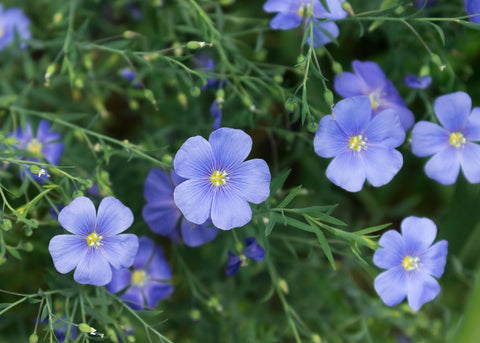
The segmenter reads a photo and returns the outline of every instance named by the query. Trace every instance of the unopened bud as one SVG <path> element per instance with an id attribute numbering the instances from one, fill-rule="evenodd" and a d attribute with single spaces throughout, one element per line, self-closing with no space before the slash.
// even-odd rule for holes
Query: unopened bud
<path id="1" fill-rule="evenodd" d="M 321 338 L 318 334 L 314 333 L 315 334 L 312 334 L 311 338 L 313 343 L 320 343 L 322 342 Z"/>
<path id="2" fill-rule="evenodd" d="M 198 97 L 201 93 L 201 92 L 200 88 L 195 86 L 190 89 L 190 92 L 191 96 L 196 97 Z"/>
<path id="3" fill-rule="evenodd" d="M 29 339 L 29 343 L 37 343 L 38 341 L 38 336 L 34 333 L 30 335 Z"/>
<path id="4" fill-rule="evenodd" d="M 335 62 L 332 63 L 332 69 L 334 72 L 336 74 L 340 76 L 344 75 L 343 74 L 343 69 L 341 64 L 335 61 Z"/>
<path id="5" fill-rule="evenodd" d="M 187 41 L 186 47 L 191 50 L 194 50 L 202 48 L 205 46 L 207 46 L 211 47 L 212 45 L 211 43 L 207 43 L 202 41 L 189 41 L 188 43 Z"/>
<path id="6" fill-rule="evenodd" d="M 8 219 L 4 218 L 2 223 L 0 223 L 0 227 L 3 231 L 7 231 L 11 230 L 12 226 L 12 222 Z"/>
<path id="7" fill-rule="evenodd" d="M 297 102 L 296 98 L 292 98 L 294 97 L 287 99 L 285 103 L 285 107 L 288 112 L 293 112 L 295 110 L 297 106 Z"/>
<path id="8" fill-rule="evenodd" d="M 133 31 L 128 30 L 123 33 L 123 37 L 126 39 L 131 39 L 137 37 L 141 37 L 141 34 L 138 33 L 134 31 Z"/>
<path id="9" fill-rule="evenodd" d="M 198 322 L 201 318 L 202 316 L 200 310 L 196 309 L 192 309 L 194 310 L 191 310 L 189 315 L 192 320 L 196 322 Z"/>
<path id="10" fill-rule="evenodd" d="M 332 107 L 333 105 L 334 97 L 332 92 L 328 89 L 326 89 L 324 93 L 324 99 L 329 106 Z"/>
<path id="11" fill-rule="evenodd" d="M 279 288 L 283 293 L 287 295 L 289 292 L 289 288 L 287 283 L 285 279 L 280 278 L 278 281 L 278 284 L 277 284 Z"/>
<path id="12" fill-rule="evenodd" d="M 342 7 L 349 15 L 353 17 L 354 15 L 355 17 L 355 14 L 351 5 L 349 2 L 345 1 L 346 2 L 342 2 Z"/>
<path id="13" fill-rule="evenodd" d="M 439 67 L 439 68 L 442 72 L 446 67 L 446 65 L 442 63 L 441 59 L 437 54 L 433 53 L 430 56 L 432 62 Z"/>
<path id="14" fill-rule="evenodd" d="M 182 92 L 178 94 L 177 97 L 178 102 L 179 102 L 183 109 L 187 109 L 188 104 L 188 100 L 186 95 Z"/>

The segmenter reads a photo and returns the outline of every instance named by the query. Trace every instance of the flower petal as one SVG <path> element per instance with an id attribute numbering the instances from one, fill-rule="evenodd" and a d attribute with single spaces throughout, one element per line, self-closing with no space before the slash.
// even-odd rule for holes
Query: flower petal
<path id="1" fill-rule="evenodd" d="M 49 123 L 45 120 L 41 120 L 39 123 L 36 136 L 37 140 L 41 143 L 46 143 L 50 141 L 56 141 L 61 139 L 61 135 L 58 132 L 54 131 L 50 131 L 51 127 Z"/>
<path id="2" fill-rule="evenodd" d="M 343 72 L 343 75 L 336 75 L 334 79 L 334 88 L 336 92 L 340 95 L 345 98 L 368 94 L 364 84 L 362 80 L 360 80 L 358 76 L 350 72 Z"/>
<path id="3" fill-rule="evenodd" d="M 327 44 L 331 42 L 337 38 L 339 34 L 339 29 L 337 25 L 333 22 L 320 22 L 313 20 L 312 22 L 314 26 L 313 29 L 314 42 L 313 46 L 318 47 Z M 306 43 L 310 45 L 310 38 L 309 36 Z"/>
<path id="4" fill-rule="evenodd" d="M 145 286 L 143 290 L 147 301 L 147 305 L 150 309 L 156 307 L 159 301 L 166 298 L 172 294 L 174 289 L 173 285 L 161 282 L 153 281 L 149 281 Z"/>
<path id="5" fill-rule="evenodd" d="M 152 168 L 148 174 L 145 180 L 143 190 L 145 199 L 149 202 L 165 201 L 166 202 L 173 202 L 173 191 L 174 187 L 171 180 L 166 173 L 162 170 L 158 168 Z"/>
<path id="6" fill-rule="evenodd" d="M 166 236 L 170 234 L 176 227 L 181 214 L 173 201 L 173 191 L 172 189 L 171 199 L 171 203 L 159 202 L 154 202 L 148 203 L 143 207 L 142 211 L 142 215 L 145 221 L 148 225 L 152 231 L 158 234 Z"/>
<path id="7" fill-rule="evenodd" d="M 401 223 L 401 230 L 404 241 L 405 251 L 406 255 L 418 257 L 429 248 L 435 239 L 437 232 L 437 228 L 434 222 L 428 218 L 411 216 L 404 219 Z"/>
<path id="8" fill-rule="evenodd" d="M 395 148 L 402 144 L 405 139 L 405 132 L 400 122 L 398 115 L 394 110 L 389 109 L 383 111 L 374 117 L 369 124 L 365 132 L 365 137 L 368 137 L 367 146 L 370 146 L 372 143 L 376 145 L 377 143 L 386 148 Z"/>
<path id="9" fill-rule="evenodd" d="M 478 14 L 469 18 L 470 21 L 474 23 L 480 24 L 480 15 L 478 15 L 479 12 L 480 14 L 480 2 L 477 0 L 465 0 L 465 5 L 466 11 L 469 15 Z"/>
<path id="10" fill-rule="evenodd" d="M 369 91 L 374 91 L 384 86 L 387 79 L 383 71 L 378 64 L 370 61 L 362 62 L 358 60 L 354 60 L 352 63 L 352 67 L 355 73 L 364 83 Z"/>
<path id="11" fill-rule="evenodd" d="M 437 98 L 434 103 L 434 111 L 441 124 L 450 132 L 461 131 L 465 125 L 471 112 L 471 108 L 472 104 L 470 96 L 466 93 L 462 92 L 455 92 Z"/>
<path id="12" fill-rule="evenodd" d="M 174 160 L 174 168 L 176 173 L 180 176 L 188 179 L 193 178 L 201 178 L 210 175 L 214 166 L 214 159 L 210 143 L 201 136 L 196 136 L 188 139 L 180 148 L 176 154 Z"/>
<path id="13" fill-rule="evenodd" d="M 382 273 L 375 278 L 374 283 L 374 287 L 377 293 L 385 304 L 388 306 L 394 306 L 400 303 L 407 295 L 407 284 L 406 280 L 405 271 L 402 266 L 398 266 L 390 269 Z"/>
<path id="14" fill-rule="evenodd" d="M 215 168 L 223 169 L 221 171 L 230 169 L 243 162 L 248 156 L 252 147 L 252 138 L 242 130 L 229 128 L 221 128 L 212 132 L 209 137 L 209 142 L 212 148 L 213 155 L 216 163 Z"/>
<path id="15" fill-rule="evenodd" d="M 232 254 L 229 250 L 228 252 L 228 257 L 229 257 L 226 268 L 225 274 L 230 276 L 236 274 L 240 268 L 242 263 L 240 257 Z"/>
<path id="16" fill-rule="evenodd" d="M 339 187 L 351 192 L 356 192 L 362 189 L 366 176 L 365 167 L 358 153 L 353 151 L 343 153 L 334 158 L 327 168 L 326 173 L 328 179 Z"/>
<path id="17" fill-rule="evenodd" d="M 172 273 L 169 265 L 164 255 L 161 247 L 157 245 L 153 256 L 147 268 L 147 273 L 149 276 L 151 278 L 159 280 L 167 280 L 172 278 Z"/>
<path id="18" fill-rule="evenodd" d="M 299 26 L 302 20 L 302 18 L 298 13 L 286 12 L 281 12 L 274 16 L 274 17 L 270 22 L 270 27 L 274 29 L 287 30 L 294 28 Z"/>
<path id="19" fill-rule="evenodd" d="M 116 270 L 112 270 L 112 277 L 111 282 L 106 285 L 107 290 L 112 293 L 116 293 L 119 292 L 124 289 L 129 285 L 130 285 L 132 278 L 132 273 L 129 269 L 125 268 L 121 268 L 123 269 Z"/>
<path id="20" fill-rule="evenodd" d="M 419 272 L 413 272 L 408 274 L 407 279 L 408 297 L 408 301 L 409 305 L 413 310 L 418 311 L 423 305 L 423 304 L 432 300 L 438 295 L 440 291 L 440 287 L 437 281 L 431 276 L 425 273 Z"/>
<path id="21" fill-rule="evenodd" d="M 443 240 L 436 243 L 423 253 L 420 257 L 421 271 L 432 275 L 438 278 L 442 276 L 445 268 L 446 262 L 446 257 L 448 253 L 448 241 Z"/>
<path id="22" fill-rule="evenodd" d="M 342 19 L 346 17 L 347 17 L 347 12 L 343 9 L 342 4 L 343 0 L 326 0 L 327 8 L 328 6 L 328 11 L 330 15 L 326 18 L 333 19 Z"/>
<path id="23" fill-rule="evenodd" d="M 442 127 L 436 124 L 430 122 L 424 121 L 419 121 L 414 127 L 412 131 L 412 140 L 411 145 L 412 149 L 412 153 L 418 157 L 423 157 L 432 155 L 438 153 L 448 147 L 449 141 L 449 133 Z"/>
<path id="24" fill-rule="evenodd" d="M 212 204 L 213 194 L 207 182 L 210 181 L 200 180 L 187 180 L 176 187 L 174 191 L 174 200 L 177 206 L 188 221 L 197 224 L 202 224 L 209 218 Z"/>
<path id="25" fill-rule="evenodd" d="M 458 153 L 454 147 L 449 147 L 436 154 L 426 163 L 425 167 L 425 171 L 428 177 L 429 177 L 444 185 L 450 185 L 454 183 L 457 179 L 460 168 L 460 161 Z"/>
<path id="26" fill-rule="evenodd" d="M 102 254 L 100 250 L 92 247 L 90 247 L 84 255 L 80 261 L 74 273 L 74 277 L 75 281 L 81 284 L 89 284 L 97 286 L 102 286 L 108 284 L 111 280 L 112 276 L 112 272 L 111 267 L 108 261 Z"/>
<path id="27" fill-rule="evenodd" d="M 117 199 L 113 197 L 106 197 L 101 202 L 98 209 L 97 220 L 97 232 L 105 237 L 113 236 L 124 231 L 130 227 L 133 222 L 133 215 L 130 209 Z"/>
<path id="28" fill-rule="evenodd" d="M 349 139 L 346 135 L 340 128 L 335 120 L 332 115 L 327 115 L 322 118 L 319 124 L 314 140 L 314 147 L 315 153 L 321 157 L 328 158 L 334 157 L 341 153 L 345 151 Z"/>
<path id="29" fill-rule="evenodd" d="M 401 266 L 404 258 L 404 244 L 403 239 L 399 232 L 395 230 L 389 230 L 382 235 L 378 243 L 381 247 L 377 249 L 373 257 L 373 261 L 376 266 L 385 269 L 389 269 L 395 267 Z"/>
<path id="30" fill-rule="evenodd" d="M 142 290 L 137 286 L 132 285 L 120 296 L 125 302 L 129 306 L 133 309 L 136 310 L 142 310 L 144 307 L 145 302 L 143 297 Z"/>
<path id="31" fill-rule="evenodd" d="M 133 264 L 133 269 L 146 269 L 153 256 L 154 251 L 155 249 L 155 245 L 154 241 L 149 238 L 145 236 L 141 236 L 138 240 L 139 244 L 138 251 L 135 257 Z"/>
<path id="32" fill-rule="evenodd" d="M 385 104 L 386 106 L 382 105 L 376 110 L 382 110 L 386 107 L 388 106 L 388 109 L 390 109 L 396 112 L 400 120 L 401 125 L 405 131 L 410 129 L 413 125 L 415 120 L 415 118 L 412 111 L 405 106 L 393 105 L 386 103 Z"/>
<path id="33" fill-rule="evenodd" d="M 68 205 L 61 210 L 58 217 L 59 222 L 63 228 L 72 233 L 77 235 L 86 236 L 95 230 L 96 224 L 96 212 L 95 207 L 92 201 L 86 197 L 81 196 L 76 198 Z"/>
<path id="34" fill-rule="evenodd" d="M 468 119 L 467 123 L 463 132 L 466 139 L 472 141 L 480 141 L 480 107 L 476 107 L 472 110 L 471 114 Z M 480 15 L 479 18 L 480 20 Z"/>
<path id="35" fill-rule="evenodd" d="M 460 156 L 460 161 L 463 172 L 467 180 L 471 183 L 480 183 L 480 146 L 477 144 L 468 142 L 464 145 L 462 154 Z"/>
<path id="36" fill-rule="evenodd" d="M 229 180 L 227 182 L 227 187 L 229 186 L 231 190 L 248 201 L 253 203 L 258 204 L 266 200 L 270 194 L 270 185 L 271 175 L 267 163 L 261 159 L 253 159 L 241 163 L 232 173 Z"/>
<path id="37" fill-rule="evenodd" d="M 201 225 L 196 225 L 189 222 L 183 217 L 181 224 L 181 231 L 183 239 L 186 245 L 190 247 L 197 247 L 202 245 L 213 240 L 217 236 L 218 232 L 218 228 L 214 227 L 212 223 L 209 221 Z"/>
<path id="38" fill-rule="evenodd" d="M 237 227 L 243 226 L 251 220 L 252 214 L 251 209 L 248 203 L 244 198 L 239 196 L 236 192 L 232 191 L 228 188 L 224 188 L 217 191 L 213 199 L 211 213 L 211 218 L 214 225 L 218 228 L 224 230 L 228 230 Z"/>
<path id="39" fill-rule="evenodd" d="M 243 254 L 247 257 L 252 259 L 256 261 L 264 261 L 265 251 L 262 246 L 259 245 L 254 237 L 247 237 L 245 240 L 246 247 L 243 250 Z"/>
<path id="40" fill-rule="evenodd" d="M 379 187 L 389 183 L 402 167 L 403 163 L 403 158 L 401 153 L 393 149 L 386 149 L 382 147 L 373 146 L 369 146 L 363 155 L 364 165 L 367 180 L 375 187 Z"/>
<path id="41" fill-rule="evenodd" d="M 372 117 L 372 106 L 369 98 L 365 96 L 356 96 L 358 97 L 347 98 L 337 103 L 333 109 L 333 114 L 335 119 L 339 126 L 349 138 L 356 135 L 363 134 L 369 123 Z"/>
<path id="42" fill-rule="evenodd" d="M 267 0 L 263 6 L 263 10 L 266 12 L 285 12 L 289 11 L 292 6 L 292 4 L 295 1 L 290 0 Z M 294 0 L 297 2 L 299 1 Z"/>
<path id="43" fill-rule="evenodd" d="M 108 237 L 104 237 L 102 241 L 103 245 L 98 249 L 113 267 L 117 269 L 130 267 L 134 262 L 135 257 L 137 253 L 139 245 L 138 237 L 133 234 L 121 234 L 117 235 Z"/>
<path id="44" fill-rule="evenodd" d="M 62 143 L 56 142 L 58 143 L 46 143 L 42 145 L 42 147 L 41 151 L 47 161 L 51 164 L 58 165 L 60 159 L 65 147 L 63 143 Z"/>
<path id="45" fill-rule="evenodd" d="M 69 272 L 75 268 L 83 257 L 86 252 L 88 247 L 85 239 L 79 236 L 73 235 L 61 234 L 53 237 L 50 241 L 48 249 L 52 257 L 54 265 L 58 272 L 64 274 Z"/>

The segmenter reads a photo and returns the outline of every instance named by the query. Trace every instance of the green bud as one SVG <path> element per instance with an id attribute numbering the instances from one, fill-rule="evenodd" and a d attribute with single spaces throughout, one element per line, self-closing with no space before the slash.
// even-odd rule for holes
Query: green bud
<path id="1" fill-rule="evenodd" d="M 33 234 L 33 230 L 31 226 L 24 226 L 24 233 L 26 237 L 31 237 Z"/>
<path id="2" fill-rule="evenodd" d="M 313 343 L 320 343 L 322 342 L 321 338 L 318 334 L 314 333 L 315 334 L 312 334 L 311 338 Z"/>
<path id="3" fill-rule="evenodd" d="M 9 219 L 5 218 L 4 220 L 3 218 L 3 223 L 0 224 L 0 228 L 4 231 L 8 231 L 11 230 L 12 226 L 12 222 Z"/>
<path id="4" fill-rule="evenodd" d="M 442 72 L 445 69 L 446 65 L 442 63 L 442 61 L 440 57 L 437 54 L 433 53 L 430 56 L 432 62 L 439 67 Z"/>
<path id="5" fill-rule="evenodd" d="M 196 322 L 200 320 L 202 316 L 200 310 L 196 309 L 194 309 L 190 311 L 189 315 L 191 319 L 192 320 Z"/>
<path id="6" fill-rule="evenodd" d="M 190 89 L 190 92 L 191 96 L 196 97 L 200 96 L 201 92 L 200 88 L 195 86 Z"/>
<path id="7" fill-rule="evenodd" d="M 131 335 L 127 336 L 127 341 L 130 343 L 135 343 L 136 341 L 135 337 Z"/>
<path id="8" fill-rule="evenodd" d="M 422 67 L 420 70 L 419 76 L 421 77 L 422 76 L 430 75 L 430 68 L 428 64 L 423 66 Z"/>
<path id="9" fill-rule="evenodd" d="M 334 98 L 333 93 L 328 89 L 326 89 L 324 93 L 324 99 L 329 106 L 331 107 L 333 106 Z"/>
<path id="10" fill-rule="evenodd" d="M 34 248 L 33 244 L 30 242 L 25 242 L 23 243 L 22 243 L 20 247 L 24 250 L 28 252 L 32 252 Z"/>
<path id="11" fill-rule="evenodd" d="M 123 33 L 123 37 L 126 39 L 130 39 L 141 36 L 139 33 L 132 31 L 128 30 Z"/>
<path id="12" fill-rule="evenodd" d="M 177 99 L 180 104 L 182 107 L 182 108 L 186 109 L 188 105 L 188 100 L 186 95 L 182 92 L 177 95 Z"/>
<path id="13" fill-rule="evenodd" d="M 37 174 L 41 173 L 41 169 L 40 167 L 36 165 L 31 165 L 29 169 L 32 174 L 39 175 Z"/>
<path id="14" fill-rule="evenodd" d="M 29 339 L 29 343 L 37 343 L 38 341 L 38 336 L 34 333 L 30 335 Z"/>
<path id="15" fill-rule="evenodd" d="M 172 156 L 168 154 L 166 154 L 162 156 L 162 162 L 169 164 L 171 164 L 173 160 Z"/>
<path id="16" fill-rule="evenodd" d="M 78 78 L 74 81 L 74 83 L 75 87 L 79 89 L 82 89 L 84 86 L 84 81 L 82 79 Z"/>
<path id="17" fill-rule="evenodd" d="M 223 6 L 227 6 L 231 5 L 236 1 L 234 0 L 220 0 L 220 5 Z"/>
<path id="18" fill-rule="evenodd" d="M 283 81 L 283 76 L 281 75 L 275 75 L 274 78 L 274 82 L 278 84 L 281 84 Z"/>
<path id="19" fill-rule="evenodd" d="M 296 108 L 298 103 L 297 102 L 296 98 L 292 98 L 294 97 L 287 99 L 285 103 L 285 107 L 288 112 L 293 112 Z"/>
<path id="20" fill-rule="evenodd" d="M 241 253 L 243 249 L 243 244 L 239 241 L 237 241 L 235 245 L 235 250 L 239 253 Z"/>
<path id="21" fill-rule="evenodd" d="M 224 101 L 225 93 L 223 89 L 218 89 L 216 93 L 216 98 L 217 102 L 221 103 L 222 102 Z"/>
<path id="22" fill-rule="evenodd" d="M 315 133 L 317 131 L 318 125 L 314 120 L 309 120 L 308 124 L 307 125 L 307 130 L 310 132 Z"/>
<path id="23" fill-rule="evenodd" d="M 402 6 L 398 6 L 395 10 L 395 14 L 397 15 L 401 15 L 404 11 L 406 9 Z"/>
<path id="24" fill-rule="evenodd" d="M 58 25 L 62 20 L 63 18 L 63 14 L 60 12 L 56 12 L 53 17 L 53 21 L 54 25 Z"/>
<path id="25" fill-rule="evenodd" d="M 189 41 L 188 43 L 187 41 L 186 47 L 191 50 L 194 50 L 199 49 L 204 47 L 207 43 L 198 41 Z"/>
<path id="26" fill-rule="evenodd" d="M 6 145 L 7 145 L 11 146 L 16 145 L 18 144 L 18 140 L 16 138 L 12 137 L 8 137 L 4 139 L 3 143 Z"/>
<path id="27" fill-rule="evenodd" d="M 95 329 L 91 328 L 88 324 L 84 323 L 80 323 L 79 325 L 78 323 L 78 329 L 82 332 L 87 333 L 91 333 L 92 331 L 92 329 L 96 331 Z"/>
<path id="28" fill-rule="evenodd" d="M 332 63 L 332 69 L 334 72 L 336 74 L 340 76 L 344 75 L 343 74 L 343 69 L 341 64 L 335 61 L 335 62 Z"/>
<path id="29" fill-rule="evenodd" d="M 131 110 L 136 111 L 138 110 L 140 106 L 138 102 L 136 100 L 132 99 L 129 102 L 129 106 Z"/>
<path id="30" fill-rule="evenodd" d="M 349 2 L 345 1 L 346 2 L 342 2 L 342 7 L 349 15 L 353 17 L 354 15 L 355 17 L 355 14 L 351 5 Z"/>
<path id="31" fill-rule="evenodd" d="M 278 281 L 277 285 L 282 292 L 287 295 L 289 292 L 289 288 L 287 283 L 285 279 L 280 278 Z"/>
<path id="32" fill-rule="evenodd" d="M 72 193 L 72 198 L 74 198 L 79 197 L 84 195 L 85 194 L 81 191 L 77 190 Z"/>
<path id="33" fill-rule="evenodd" d="M 157 103 L 156 102 L 153 92 L 149 89 L 145 89 L 144 91 L 144 95 L 146 99 L 153 103 Z"/>

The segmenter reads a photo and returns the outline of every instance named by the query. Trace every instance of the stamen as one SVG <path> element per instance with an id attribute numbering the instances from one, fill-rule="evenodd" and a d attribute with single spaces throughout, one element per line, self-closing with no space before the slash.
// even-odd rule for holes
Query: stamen
<path id="1" fill-rule="evenodd" d="M 27 150 L 31 152 L 31 153 L 35 155 L 39 155 L 41 154 L 42 144 L 35 138 L 34 138 L 28 143 L 27 148 Z"/>
<path id="2" fill-rule="evenodd" d="M 145 271 L 143 270 L 134 270 L 132 274 L 132 284 L 137 286 L 142 287 L 145 283 L 147 279 L 147 275 Z"/>
<path id="3" fill-rule="evenodd" d="M 228 175 L 225 170 L 221 172 L 217 170 L 215 170 L 209 178 L 213 185 L 217 187 L 221 185 L 225 185 L 227 180 L 230 178 L 226 175 Z"/>
<path id="4" fill-rule="evenodd" d="M 364 139 L 362 135 L 358 135 L 350 138 L 349 144 L 349 148 L 353 150 L 355 150 L 359 152 L 363 149 L 364 151 L 367 147 L 366 144 L 367 138 L 365 137 Z"/>
<path id="5" fill-rule="evenodd" d="M 374 110 L 378 108 L 380 104 L 380 102 L 377 95 L 374 93 L 370 94 L 369 93 L 369 97 L 371 104 L 373 110 Z"/>
<path id="6" fill-rule="evenodd" d="M 451 133 L 449 137 L 449 143 L 456 148 L 461 148 L 466 142 L 466 140 L 461 132 L 453 132 L 455 133 Z"/>
<path id="7" fill-rule="evenodd" d="M 419 257 L 406 256 L 403 261 L 402 264 L 406 271 L 417 270 L 419 269 Z"/>
<path id="8" fill-rule="evenodd" d="M 99 235 L 95 232 L 92 232 L 91 234 L 86 237 L 87 242 L 89 246 L 93 246 L 93 247 L 97 248 L 102 245 L 101 241 L 103 238 L 103 236 Z"/>

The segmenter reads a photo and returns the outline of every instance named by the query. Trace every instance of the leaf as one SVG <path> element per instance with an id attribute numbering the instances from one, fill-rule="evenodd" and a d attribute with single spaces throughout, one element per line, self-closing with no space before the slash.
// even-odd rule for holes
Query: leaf
<path id="1" fill-rule="evenodd" d="M 273 213 L 271 211 L 268 218 L 268 222 L 265 229 L 265 236 L 267 236 L 271 233 L 276 222 L 275 223 L 275 218 Z"/>
<path id="2" fill-rule="evenodd" d="M 335 262 L 330 248 L 328 243 L 322 231 L 313 223 L 309 220 L 307 218 L 307 220 L 312 228 L 317 237 L 318 240 L 325 254 L 333 269 L 336 270 Z"/>
<path id="3" fill-rule="evenodd" d="M 291 191 L 290 192 L 281 202 L 278 206 L 278 208 L 285 208 L 296 196 L 302 188 L 301 184 L 300 186 L 298 186 Z"/>
<path id="4" fill-rule="evenodd" d="M 282 187 L 289 175 L 291 171 L 291 169 L 288 169 L 284 170 L 278 175 L 273 179 L 270 185 L 270 193 L 271 195 L 276 193 Z"/>
<path id="5" fill-rule="evenodd" d="M 468 28 L 476 30 L 480 30 L 480 24 L 478 24 L 471 22 L 463 20 L 458 19 L 454 21 Z"/>
<path id="6" fill-rule="evenodd" d="M 431 25 L 432 25 L 439 35 L 442 43 L 442 46 L 445 47 L 445 36 L 443 31 L 441 27 L 438 25 L 432 22 L 426 21 L 428 23 Z"/>
<path id="7" fill-rule="evenodd" d="M 364 235 L 368 234 L 382 230 L 391 225 L 391 223 L 388 223 L 384 224 L 368 228 L 367 228 L 353 232 L 354 234 L 359 235 Z"/>

